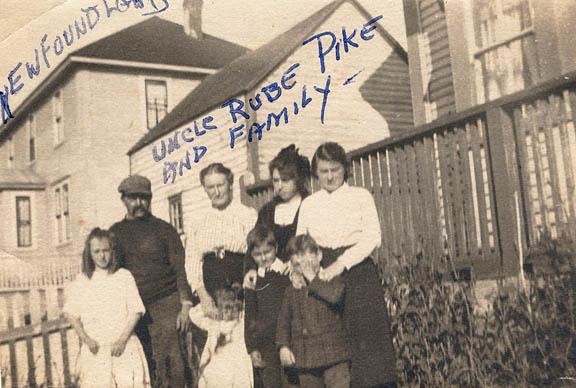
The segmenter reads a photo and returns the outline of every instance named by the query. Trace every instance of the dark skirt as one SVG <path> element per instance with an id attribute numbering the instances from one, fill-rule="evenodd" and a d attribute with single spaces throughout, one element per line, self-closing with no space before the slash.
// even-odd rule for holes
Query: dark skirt
<path id="1" fill-rule="evenodd" d="M 243 279 L 244 254 L 227 251 L 221 251 L 217 253 L 213 252 L 206 253 L 203 257 L 203 276 L 204 286 L 207 292 L 214 298 L 216 290 L 231 287 L 235 284 L 241 288 Z"/>
<path id="2" fill-rule="evenodd" d="M 344 320 L 349 340 L 351 353 L 351 388 L 372 387 L 396 382 L 396 357 L 393 345 L 389 319 L 384 298 L 384 294 L 376 265 L 371 258 L 366 258 L 363 262 L 353 267 L 345 273 L 346 291 L 344 313 Z M 332 263 L 344 252 L 346 248 L 332 249 L 322 248 L 323 254 L 322 266 L 326 267 Z"/>

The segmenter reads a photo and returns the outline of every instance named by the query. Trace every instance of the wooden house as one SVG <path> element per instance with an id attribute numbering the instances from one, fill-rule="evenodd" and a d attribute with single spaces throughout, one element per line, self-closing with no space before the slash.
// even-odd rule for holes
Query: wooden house
<path id="1" fill-rule="evenodd" d="M 131 172 L 147 176 L 152 180 L 153 192 L 152 206 L 155 214 L 170 220 L 183 233 L 198 210 L 210 205 L 199 181 L 199 171 L 212 162 L 221 162 L 231 168 L 236 176 L 235 195 L 240 195 L 240 176 L 248 184 L 263 181 L 269 177 L 268 164 L 281 148 L 293 143 L 310 159 L 317 146 L 326 141 L 336 141 L 351 150 L 408 130 L 413 126 L 407 56 L 404 50 L 379 22 L 379 15 L 371 15 L 355 0 L 338 0 L 330 3 L 261 47 L 238 58 L 202 82 L 151 131 L 136 143 L 129 152 Z"/>

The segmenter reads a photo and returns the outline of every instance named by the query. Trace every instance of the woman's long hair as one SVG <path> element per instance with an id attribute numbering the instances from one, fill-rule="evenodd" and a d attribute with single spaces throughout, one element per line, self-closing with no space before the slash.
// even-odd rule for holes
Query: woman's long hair
<path id="1" fill-rule="evenodd" d="M 282 178 L 287 179 L 294 179 L 296 182 L 297 189 L 302 198 L 306 197 L 309 193 L 308 186 L 311 172 L 308 158 L 300 154 L 294 144 L 292 144 L 287 147 L 283 148 L 273 160 L 269 164 L 269 170 L 271 177 L 274 169 L 278 169 L 279 172 Z"/>
<path id="2" fill-rule="evenodd" d="M 92 230 L 85 241 L 82 259 L 82 272 L 89 278 L 91 278 L 95 269 L 95 264 L 92 255 L 91 256 L 90 244 L 93 239 L 103 240 L 105 239 L 109 241 L 111 258 L 107 269 L 109 273 L 113 273 L 117 271 L 119 267 L 118 255 L 115 248 L 114 240 L 114 236 L 109 230 L 103 229 L 97 227 Z"/>

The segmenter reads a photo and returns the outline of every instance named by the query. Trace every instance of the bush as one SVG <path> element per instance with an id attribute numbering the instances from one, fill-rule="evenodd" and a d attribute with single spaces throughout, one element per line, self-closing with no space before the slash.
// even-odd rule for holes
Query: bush
<path id="1" fill-rule="evenodd" d="M 458 278 L 448 257 L 433 259 L 419 255 L 410 261 L 399 257 L 387 266 L 383 279 L 390 310 L 396 350 L 400 387 L 559 387 L 576 382 L 576 344 L 574 287 L 576 278 L 574 271 L 576 244 L 568 238 L 553 240 L 545 237 L 530 250 L 526 261 L 548 261 L 550 271 L 536 272 L 529 277 L 527 291 L 505 286 L 501 281 L 489 312 L 475 313 L 475 280 L 463 281 Z"/>

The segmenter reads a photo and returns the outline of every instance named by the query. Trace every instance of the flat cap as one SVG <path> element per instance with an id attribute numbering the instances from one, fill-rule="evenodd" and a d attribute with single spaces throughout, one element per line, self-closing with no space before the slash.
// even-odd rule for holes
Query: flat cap
<path id="1" fill-rule="evenodd" d="M 145 177 L 138 175 L 133 175 L 124 179 L 120 184 L 118 188 L 118 192 L 125 194 L 139 194 L 151 196 L 152 195 L 151 188 L 151 183 L 149 179 Z"/>

